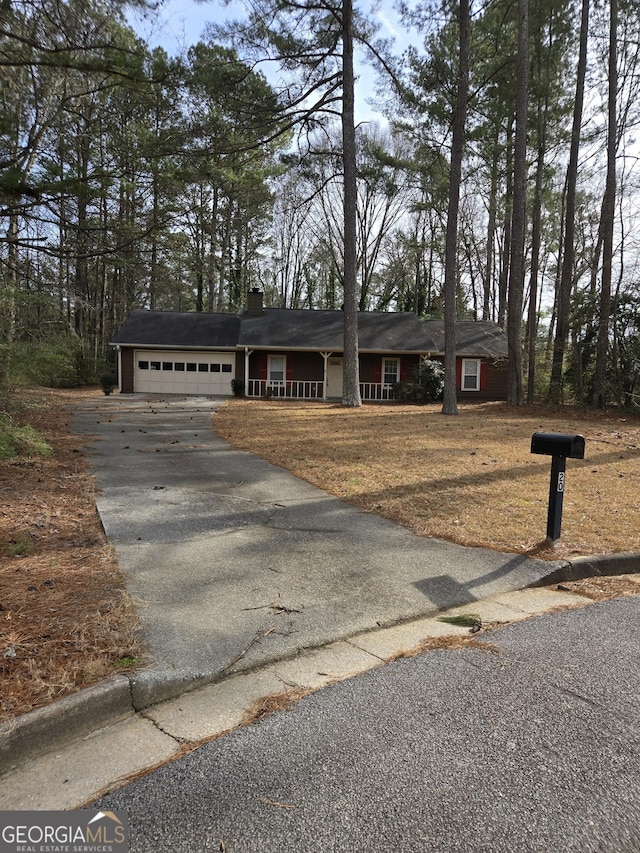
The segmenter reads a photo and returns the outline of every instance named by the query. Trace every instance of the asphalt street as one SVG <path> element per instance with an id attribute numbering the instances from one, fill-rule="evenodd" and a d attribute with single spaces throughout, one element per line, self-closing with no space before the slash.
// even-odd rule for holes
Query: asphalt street
<path id="1" fill-rule="evenodd" d="M 386 665 L 303 698 L 291 710 L 281 711 L 219 739 L 94 804 L 102 809 L 122 809 L 128 814 L 132 853 L 314 851 L 461 851 L 609 851 L 615 853 L 640 850 L 640 644 L 639 597 L 635 597 L 537 617 L 489 633 L 475 649 L 432 651 Z"/>

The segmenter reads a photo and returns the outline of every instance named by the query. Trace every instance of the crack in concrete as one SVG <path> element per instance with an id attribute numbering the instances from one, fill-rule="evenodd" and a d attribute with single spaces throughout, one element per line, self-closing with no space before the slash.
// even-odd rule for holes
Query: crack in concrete
<path id="1" fill-rule="evenodd" d="M 147 713 L 140 711 L 139 716 L 148 721 L 162 734 L 175 742 L 177 746 L 182 746 L 185 744 L 190 744 L 191 741 L 173 734 L 162 727 L 159 722 Z"/>

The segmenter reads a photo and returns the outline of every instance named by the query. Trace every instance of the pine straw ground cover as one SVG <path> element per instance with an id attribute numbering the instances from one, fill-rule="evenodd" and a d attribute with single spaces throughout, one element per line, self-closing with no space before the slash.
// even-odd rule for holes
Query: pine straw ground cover
<path id="1" fill-rule="evenodd" d="M 42 391 L 13 396 L 9 405 L 13 422 L 32 425 L 45 439 L 53 451 L 50 456 L 32 455 L 26 446 L 18 457 L 0 463 L 0 720 L 38 706 L 138 663 L 142 655 L 136 635 L 138 620 L 111 547 L 107 544 L 96 512 L 93 480 L 88 472 L 84 454 L 85 441 L 69 432 L 69 404 L 83 393 Z"/>

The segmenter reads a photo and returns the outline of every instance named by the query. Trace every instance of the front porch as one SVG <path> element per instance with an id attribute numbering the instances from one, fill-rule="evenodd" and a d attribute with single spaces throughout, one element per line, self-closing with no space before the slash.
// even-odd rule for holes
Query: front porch
<path id="1" fill-rule="evenodd" d="M 343 353 L 326 351 L 314 352 L 275 352 L 250 350 L 245 350 L 245 392 L 248 398 L 270 398 L 300 400 L 342 400 L 344 362 Z M 366 402 L 392 401 L 396 399 L 394 389 L 399 381 L 405 381 L 413 365 L 420 361 L 417 355 L 402 356 L 368 353 L 361 353 L 359 357 L 360 387 L 360 398 Z"/>

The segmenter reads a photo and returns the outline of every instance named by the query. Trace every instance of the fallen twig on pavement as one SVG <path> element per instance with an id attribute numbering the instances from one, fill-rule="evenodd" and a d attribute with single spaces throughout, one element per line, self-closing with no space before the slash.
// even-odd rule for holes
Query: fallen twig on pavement
<path id="1" fill-rule="evenodd" d="M 236 663 L 243 658 L 253 645 L 261 639 L 275 631 L 275 626 L 273 626 L 263 632 L 262 631 L 258 632 L 244 650 L 226 666 L 221 670 L 224 672 L 231 668 Z"/>

